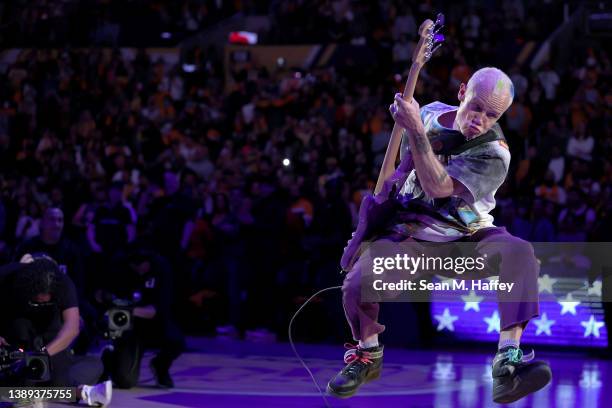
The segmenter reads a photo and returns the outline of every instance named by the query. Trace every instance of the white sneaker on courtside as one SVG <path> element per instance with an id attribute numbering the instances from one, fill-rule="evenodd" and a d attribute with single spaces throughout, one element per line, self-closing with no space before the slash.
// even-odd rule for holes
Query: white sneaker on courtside
<path id="1" fill-rule="evenodd" d="M 100 406 L 104 407 L 110 404 L 112 396 L 112 381 L 108 380 L 107 381 L 91 386 L 87 385 L 83 385 L 81 399 L 89 406 Z"/>

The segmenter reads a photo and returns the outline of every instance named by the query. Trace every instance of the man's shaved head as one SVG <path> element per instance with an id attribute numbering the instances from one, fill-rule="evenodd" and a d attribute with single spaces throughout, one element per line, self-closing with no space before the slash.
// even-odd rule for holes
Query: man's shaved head
<path id="1" fill-rule="evenodd" d="M 466 137 L 471 138 L 486 133 L 509 107 L 512 103 L 514 95 L 514 87 L 509 77 L 502 71 L 493 67 L 486 67 L 477 71 L 472 75 L 467 84 L 461 84 L 458 97 L 461 102 L 455 120 L 455 127 L 463 133 Z"/>
<path id="2" fill-rule="evenodd" d="M 502 71 L 493 67 L 486 67 L 477 71 L 472 75 L 467 84 L 467 93 L 472 92 L 484 98 L 488 99 L 498 107 L 504 111 L 510 106 L 514 97 L 514 87 L 512 82 L 508 76 Z"/>

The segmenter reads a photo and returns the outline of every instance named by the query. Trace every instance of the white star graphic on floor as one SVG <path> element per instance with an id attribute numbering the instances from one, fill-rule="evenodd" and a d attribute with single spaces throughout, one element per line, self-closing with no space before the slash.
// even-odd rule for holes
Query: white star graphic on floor
<path id="1" fill-rule="evenodd" d="M 488 325 L 487 329 L 487 333 L 489 333 L 493 331 L 500 332 L 500 320 L 499 316 L 498 311 L 494 311 L 493 315 L 490 317 L 486 317 L 483 319 Z"/>
<path id="2" fill-rule="evenodd" d="M 464 311 L 467 311 L 472 309 L 479 313 L 480 310 L 479 303 L 483 300 L 484 296 L 478 296 L 474 290 L 470 291 L 469 295 L 462 295 L 461 297 L 462 299 L 465 303 L 464 307 Z"/>
<path id="3" fill-rule="evenodd" d="M 446 328 L 450 331 L 454 331 L 454 327 L 453 322 L 458 320 L 458 316 L 451 315 L 449 309 L 445 308 L 442 315 L 434 315 L 434 317 L 439 323 L 436 330 L 440 331 Z"/>
<path id="4" fill-rule="evenodd" d="M 599 322 L 595 319 L 594 315 L 591 315 L 589 320 L 587 321 L 582 321 L 581 324 L 585 329 L 584 337 L 587 337 L 591 335 L 599 339 L 600 335 L 599 329 L 604 326 L 604 322 Z"/>
<path id="5" fill-rule="evenodd" d="M 562 306 L 561 315 L 563 315 L 568 312 L 572 314 L 572 315 L 576 315 L 576 308 L 581 302 L 577 300 L 574 299 L 572 294 L 568 293 L 566 297 L 564 299 L 558 300 L 558 303 Z"/>
<path id="6" fill-rule="evenodd" d="M 534 319 L 534 323 L 535 323 L 537 327 L 536 332 L 536 336 L 541 335 L 539 334 L 544 333 L 549 336 L 552 334 L 551 331 L 551 326 L 557 321 L 553 320 L 548 320 L 546 312 L 545 311 L 540 319 Z"/>

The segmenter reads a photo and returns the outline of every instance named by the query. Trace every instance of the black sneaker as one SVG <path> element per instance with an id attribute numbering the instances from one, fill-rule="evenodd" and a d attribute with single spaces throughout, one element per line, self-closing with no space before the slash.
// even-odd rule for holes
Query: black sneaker
<path id="1" fill-rule="evenodd" d="M 493 381 L 493 401 L 497 403 L 509 403 L 513 402 L 539 390 L 548 384 L 552 378 L 552 374 L 549 365 L 542 361 L 532 361 L 535 355 L 533 351 L 528 356 L 523 356 L 522 350 L 518 348 L 510 346 L 499 350 L 493 361 L 492 373 Z"/>
<path id="2" fill-rule="evenodd" d="M 169 368 L 165 367 L 160 364 L 156 357 L 153 357 L 150 362 L 150 367 L 156 381 L 158 387 L 163 388 L 174 388 L 174 383 L 169 373 Z"/>
<path id="3" fill-rule="evenodd" d="M 327 388 L 327 392 L 332 395 L 341 398 L 346 398 L 355 394 L 360 386 L 365 383 L 378 378 L 382 370 L 383 350 L 383 346 L 379 346 L 365 349 L 348 344 L 346 346 L 349 350 L 345 353 L 344 362 L 348 364 L 334 378 L 329 381 Z"/>

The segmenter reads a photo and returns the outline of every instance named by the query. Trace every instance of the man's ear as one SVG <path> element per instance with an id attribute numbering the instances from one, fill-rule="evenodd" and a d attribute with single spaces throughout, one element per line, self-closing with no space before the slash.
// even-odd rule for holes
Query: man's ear
<path id="1" fill-rule="evenodd" d="M 463 102 L 465 98 L 466 90 L 466 85 L 463 83 L 461 83 L 460 86 L 458 93 L 458 100 L 461 102 Z"/>

